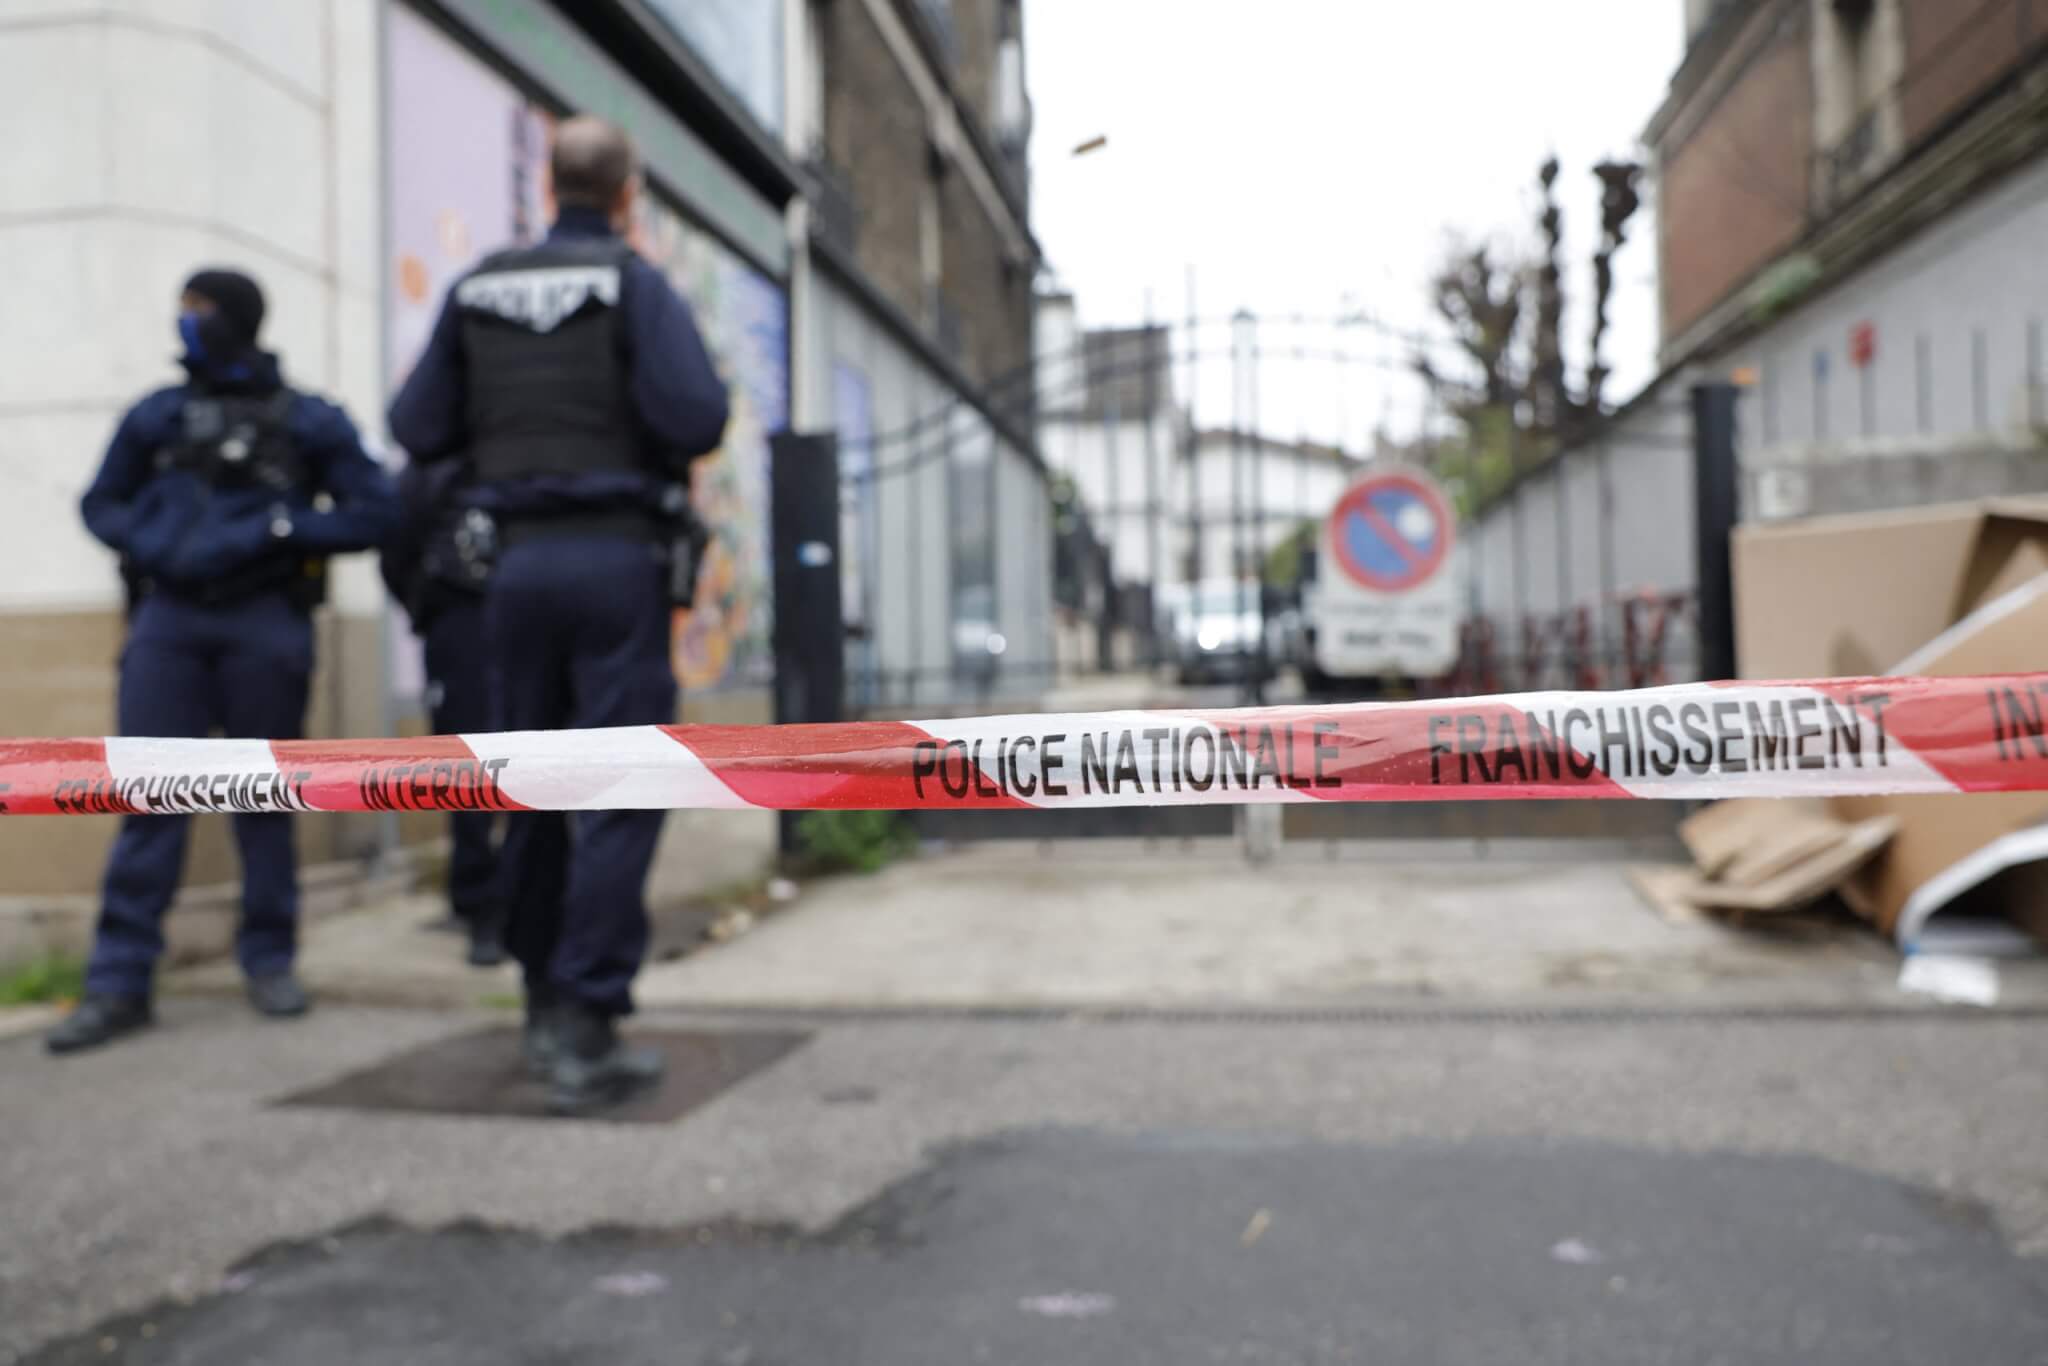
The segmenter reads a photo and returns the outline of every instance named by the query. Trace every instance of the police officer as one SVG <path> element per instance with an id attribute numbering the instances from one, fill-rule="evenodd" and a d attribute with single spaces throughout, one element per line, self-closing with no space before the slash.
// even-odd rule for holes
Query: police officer
<path id="1" fill-rule="evenodd" d="M 289 739 L 301 735 L 314 653 L 311 611 L 323 594 L 326 557 L 373 546 L 396 524 L 396 495 L 340 407 L 285 385 L 275 357 L 257 347 L 265 300 L 255 280 L 232 270 L 203 270 L 186 281 L 177 322 L 187 382 L 150 393 L 125 414 L 81 506 L 89 532 L 121 555 L 132 607 L 118 683 L 118 730 L 127 736 Z M 150 1023 L 153 968 L 163 945 L 160 923 L 180 879 L 189 829 L 186 815 L 127 815 L 106 866 L 102 909 L 80 1005 L 47 1036 L 53 1053 L 92 1047 Z M 247 810 L 232 817 L 243 868 L 242 912 L 235 946 L 252 1005 L 267 1017 L 302 1015 L 309 1003 L 293 973 L 298 900 L 291 814 Z"/>
<path id="2" fill-rule="evenodd" d="M 391 407 L 390 428 L 417 461 L 431 462 L 466 453 L 476 469 L 478 499 L 496 520 L 501 546 L 486 598 L 486 622 L 494 653 L 497 725 L 518 730 L 661 723 L 673 720 L 676 694 L 670 659 L 670 533 L 657 510 L 687 476 L 689 462 L 719 445 L 728 414 L 727 397 L 683 299 L 623 241 L 640 188 L 630 143 L 618 129 L 586 115 L 560 124 L 550 158 L 557 217 L 544 243 L 492 254 L 452 287 L 422 358 Z M 503 854 L 510 948 L 525 970 L 528 1066 L 550 1080 L 549 1107 L 568 1114 L 616 1102 L 659 1076 L 659 1055 L 625 1047 L 616 1032 L 649 939 L 644 887 L 663 817 L 657 810 L 510 815 Z"/>
<path id="3" fill-rule="evenodd" d="M 397 481 L 405 516 L 399 532 L 384 543 L 379 568 L 392 597 L 402 606 L 424 647 L 430 720 L 434 733 L 446 735 L 491 729 L 483 597 L 495 552 L 495 524 L 469 498 L 470 469 L 466 461 L 448 460 L 430 465 L 409 465 Z M 451 854 L 447 879 L 449 906 L 456 925 L 468 931 L 470 963 L 479 967 L 498 965 L 506 957 L 493 814 L 486 812 L 450 813 Z"/>

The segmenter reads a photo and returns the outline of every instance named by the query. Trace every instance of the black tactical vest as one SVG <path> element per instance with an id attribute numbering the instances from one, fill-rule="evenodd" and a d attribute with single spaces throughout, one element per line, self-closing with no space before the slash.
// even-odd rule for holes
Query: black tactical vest
<path id="1" fill-rule="evenodd" d="M 621 299 L 630 248 L 616 238 L 553 242 L 496 253 L 455 287 L 467 367 L 467 420 L 472 439 L 470 456 L 480 482 L 498 482 L 534 475 L 641 470 L 644 460 L 630 409 Z"/>
<path id="2" fill-rule="evenodd" d="M 157 453 L 159 468 L 189 470 L 218 488 L 258 488 L 283 496 L 305 491 L 310 473 L 290 436 L 288 422 L 295 395 L 287 388 L 262 396 L 197 394 L 187 397 L 181 412 L 178 440 Z"/>
<path id="3" fill-rule="evenodd" d="M 196 392 L 184 399 L 176 440 L 156 451 L 156 469 L 189 471 L 220 491 L 259 490 L 282 502 L 309 498 L 315 490 L 313 473 L 290 434 L 289 419 L 296 397 L 291 389 L 282 387 L 263 395 Z M 280 546 L 202 582 L 160 583 L 124 559 L 120 568 L 131 612 L 140 598 L 161 590 L 203 605 L 230 605 L 279 590 L 299 609 L 309 611 L 326 598 L 325 558 L 294 553 Z"/>

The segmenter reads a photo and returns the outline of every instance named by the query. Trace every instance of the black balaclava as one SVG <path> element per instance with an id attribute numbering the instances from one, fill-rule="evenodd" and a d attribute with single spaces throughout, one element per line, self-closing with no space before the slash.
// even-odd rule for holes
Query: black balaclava
<path id="1" fill-rule="evenodd" d="M 181 313 L 178 331 L 187 349 L 187 361 L 195 370 L 230 373 L 244 366 L 256 349 L 256 342 L 265 313 L 265 300 L 259 285 L 245 273 L 224 269 L 205 269 L 192 274 L 183 289 L 210 301 L 216 310 L 204 317 Z"/>

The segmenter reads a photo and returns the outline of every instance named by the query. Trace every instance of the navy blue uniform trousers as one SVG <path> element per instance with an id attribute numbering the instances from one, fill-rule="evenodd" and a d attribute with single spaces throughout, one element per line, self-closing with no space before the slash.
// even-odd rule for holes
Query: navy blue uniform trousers
<path id="1" fill-rule="evenodd" d="M 430 686 L 430 721 L 437 735 L 492 730 L 491 662 L 485 628 L 485 605 L 482 595 L 452 595 L 434 610 L 423 632 L 424 663 Z M 450 815 L 451 855 L 448 878 L 449 909 L 458 917 L 472 923 L 496 917 L 501 893 L 497 856 L 493 846 L 494 814 L 487 812 L 457 812 Z"/>
<path id="2" fill-rule="evenodd" d="M 268 594 L 230 606 L 204 607 L 161 595 L 146 597 L 135 609 L 119 668 L 118 727 L 124 737 L 204 737 L 217 728 L 227 737 L 259 740 L 297 738 L 302 734 L 314 653 L 311 618 L 278 594 Z M 125 816 L 106 867 L 101 914 L 85 987 L 95 994 L 140 995 L 150 992 L 154 967 L 163 947 L 161 923 L 179 884 L 186 856 L 190 817 L 182 815 Z M 235 950 L 245 974 L 259 976 L 289 970 L 295 953 L 298 899 L 292 817 L 289 813 L 248 813 L 231 816 L 243 869 L 242 908 Z"/>
<path id="3" fill-rule="evenodd" d="M 661 724 L 673 721 L 677 693 L 671 665 L 667 571 L 654 545 L 624 538 L 563 535 L 515 541 L 501 553 L 487 592 L 487 627 L 493 651 L 497 725 L 514 730 Z M 637 811 L 516 812 L 509 815 L 502 859 L 507 915 L 507 945 L 524 969 L 527 991 L 538 1001 L 568 1001 L 607 1015 L 631 1012 L 631 984 L 644 958 L 648 940 L 645 884 L 665 812 Z"/>

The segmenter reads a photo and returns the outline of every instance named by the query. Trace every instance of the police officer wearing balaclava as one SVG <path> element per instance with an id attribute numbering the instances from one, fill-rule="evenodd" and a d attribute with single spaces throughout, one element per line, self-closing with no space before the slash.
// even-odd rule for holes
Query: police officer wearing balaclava
<path id="1" fill-rule="evenodd" d="M 151 393 L 126 412 L 81 506 L 88 531 L 119 554 L 130 595 L 130 618 L 119 670 L 118 721 L 122 736 L 277 739 L 301 736 L 313 661 L 312 608 L 323 598 L 327 557 L 374 546 L 397 522 L 396 494 L 340 407 L 285 385 L 276 358 L 257 346 L 266 305 L 256 281 L 234 270 L 204 270 L 185 282 L 177 322 L 186 382 Z M 160 924 L 181 877 L 190 824 L 185 814 L 127 814 L 107 862 L 100 918 L 80 1004 L 47 1038 L 54 1053 L 93 1047 L 150 1023 L 154 966 L 163 946 Z M 257 787 L 227 799 L 244 874 L 236 950 L 253 1007 L 270 1018 L 302 1015 L 309 1003 L 293 972 L 298 904 L 292 818 Z M 166 790 L 141 797 L 144 808 L 193 809 L 197 801 Z"/>
<path id="2" fill-rule="evenodd" d="M 689 461 L 718 447 L 728 415 L 727 397 L 685 303 L 659 272 L 623 242 L 640 188 L 628 139 L 602 120 L 578 116 L 558 126 L 550 159 L 557 217 L 544 243 L 495 253 L 453 286 L 423 356 L 390 409 L 390 429 L 417 461 L 467 457 L 475 466 L 477 502 L 497 521 L 499 552 L 485 603 L 501 729 L 538 730 L 672 722 L 677 698 L 670 656 L 673 567 L 662 510 L 687 481 Z M 644 887 L 662 822 L 661 811 L 512 812 L 503 851 L 509 946 L 525 972 L 528 1066 L 550 1082 L 549 1108 L 571 1114 L 618 1102 L 659 1077 L 659 1054 L 625 1046 L 616 1032 L 649 939 Z"/>

